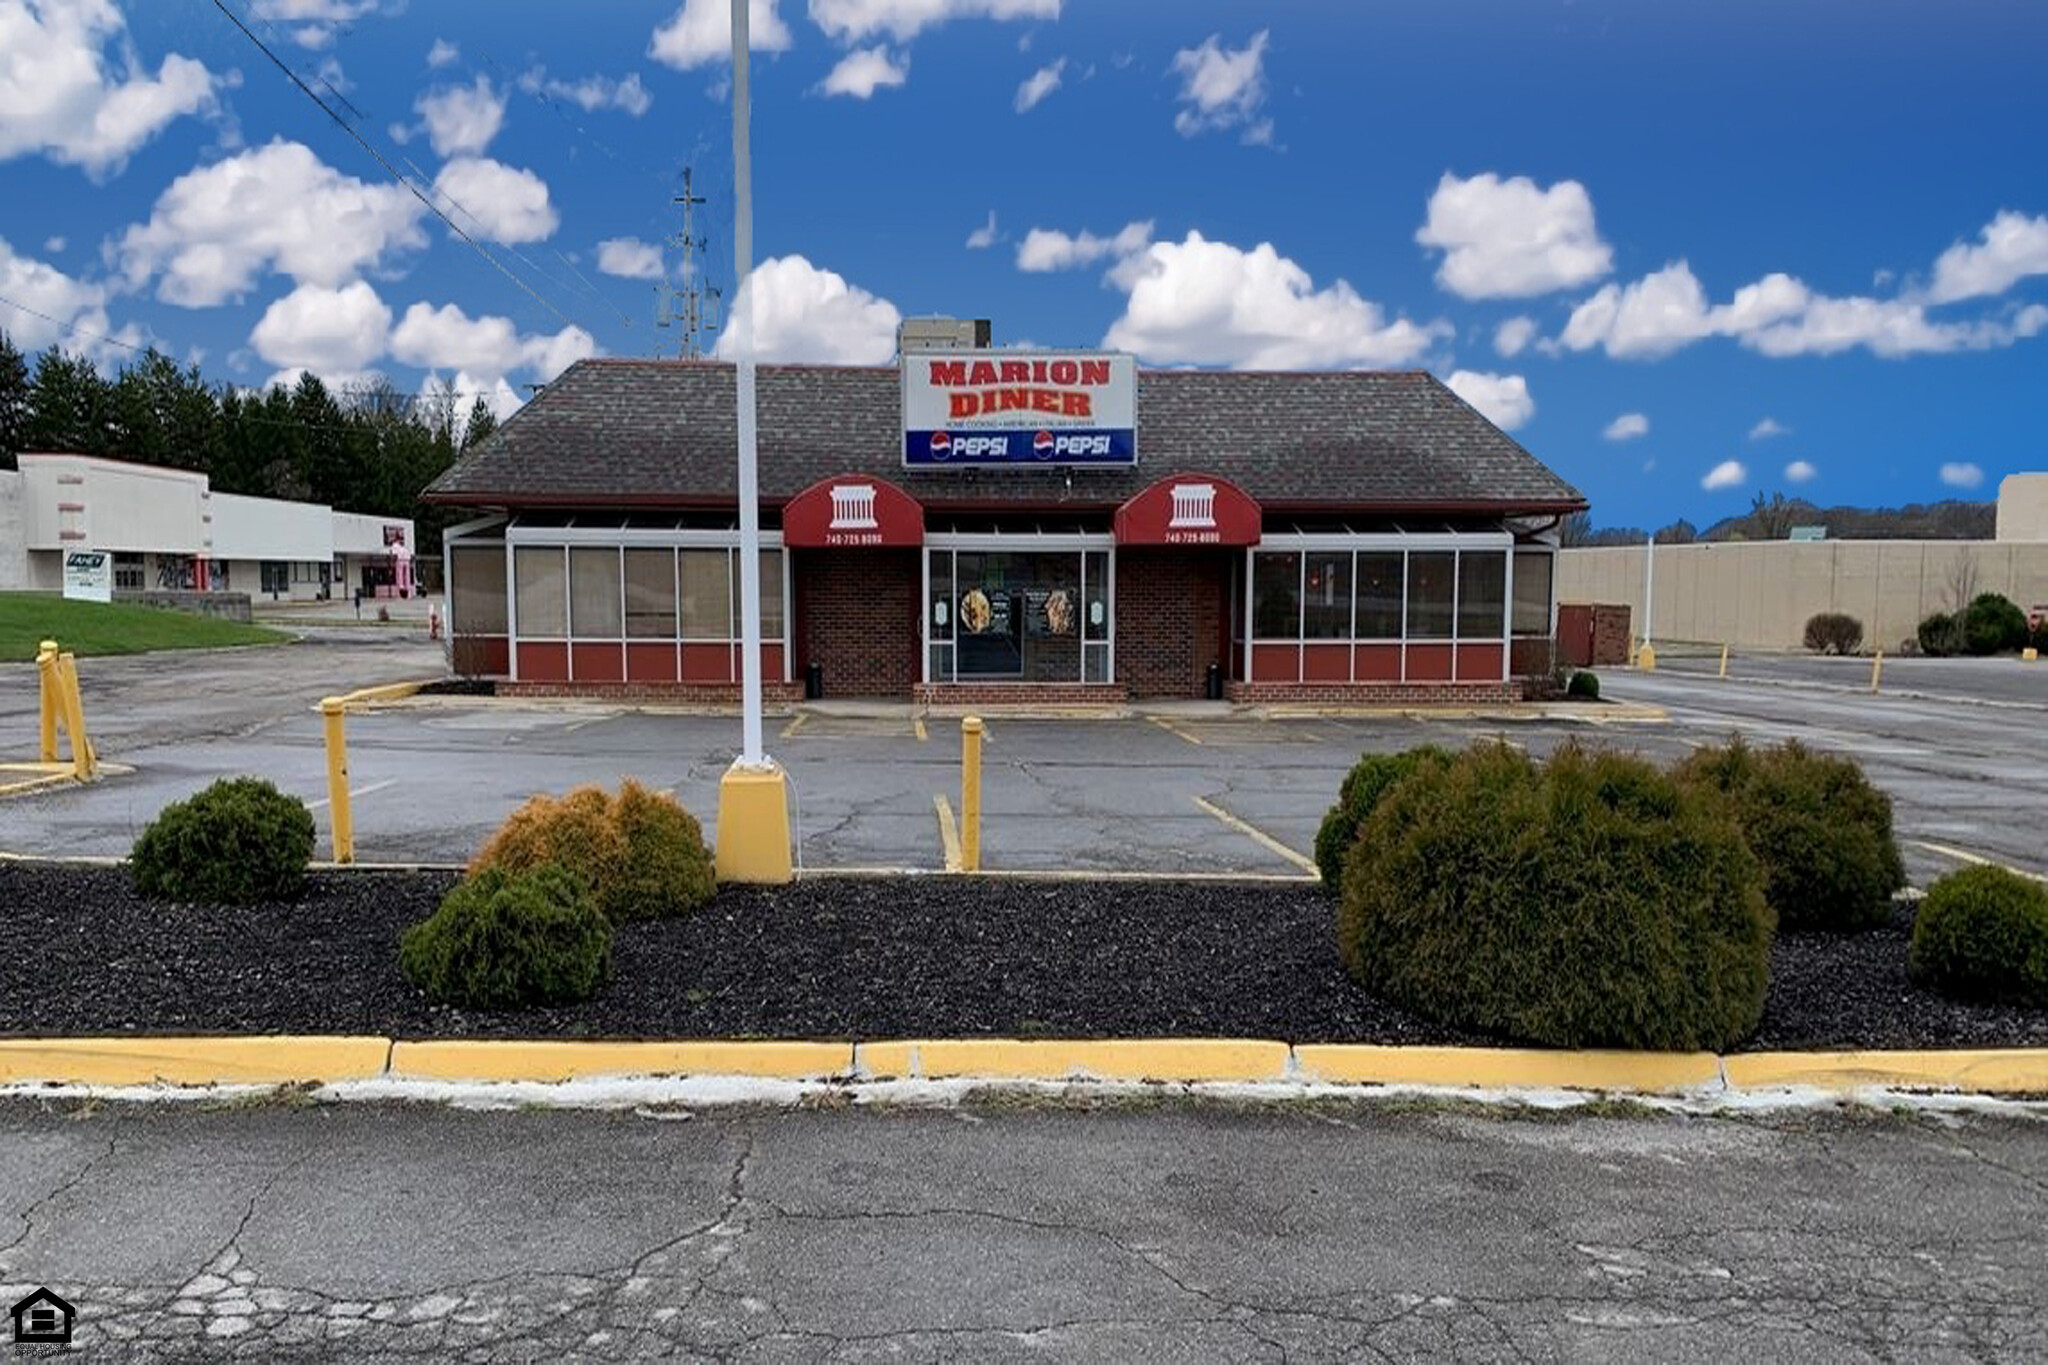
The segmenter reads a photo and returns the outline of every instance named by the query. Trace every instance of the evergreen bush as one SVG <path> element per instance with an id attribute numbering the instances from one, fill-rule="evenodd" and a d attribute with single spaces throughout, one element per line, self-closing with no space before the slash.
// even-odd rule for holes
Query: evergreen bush
<path id="1" fill-rule="evenodd" d="M 1600 684 L 1596 674 L 1587 670 L 1577 670 L 1572 673 L 1567 686 L 1567 695 L 1576 698 L 1596 700 L 1600 697 Z"/>
<path id="2" fill-rule="evenodd" d="M 2025 613 L 2009 599 L 1997 593 L 1983 593 L 1972 600 L 1963 617 L 1962 630 L 1965 646 L 1972 655 L 1988 655 L 2023 648 L 2027 643 L 2029 632 Z"/>
<path id="3" fill-rule="evenodd" d="M 1961 646 L 1959 621 L 1955 615 L 1938 612 L 1924 618 L 1917 627 L 1916 639 L 1921 652 L 1930 657 L 1941 657 L 1957 653 Z"/>
<path id="4" fill-rule="evenodd" d="M 482 1009 L 576 1002 L 589 997 L 604 982 L 610 963 L 611 926 L 580 877 L 558 865 L 545 864 L 519 873 L 500 867 L 485 868 L 452 888 L 433 915 L 405 930 L 400 939 L 400 967 L 407 979 L 437 1002 Z"/>
<path id="5" fill-rule="evenodd" d="M 1681 1050 L 1725 1048 L 1745 1038 L 1760 1020 L 1767 988 L 1772 927 L 1760 870 L 1725 802 L 1672 779 L 1641 759 L 1562 748 L 1543 766 L 1499 744 L 1479 747 L 1443 764 L 1422 767 L 1387 792 L 1362 827 L 1345 873 L 1338 929 L 1340 957 L 1366 989 L 1439 1021 L 1547 1046 Z"/>
<path id="6" fill-rule="evenodd" d="M 1449 761 L 1451 755 L 1433 746 L 1425 746 L 1398 753 L 1363 755 L 1341 782 L 1338 800 L 1325 815 L 1314 842 L 1315 860 L 1326 889 L 1333 895 L 1340 894 L 1344 867 L 1360 825 L 1385 793 L 1394 784 L 1425 762 L 1440 763 Z"/>
<path id="7" fill-rule="evenodd" d="M 1863 638 L 1863 627 L 1856 618 L 1845 613 L 1823 612 L 1810 617 L 1804 626 L 1804 646 L 1812 652 L 1840 655 L 1854 655 L 1860 648 Z"/>
<path id="8" fill-rule="evenodd" d="M 242 904 L 289 899 L 299 894 L 314 847 L 314 819 L 301 799 L 281 793 L 270 781 L 251 777 L 221 779 L 190 798 L 167 805 L 141 834 L 131 852 L 130 865 L 138 889 L 146 895 L 179 902 Z"/>
<path id="9" fill-rule="evenodd" d="M 1974 866 L 1949 875 L 1935 883 L 1919 906 L 1912 935 L 1911 962 L 1914 973 L 1942 992 L 1964 998 L 1985 998 L 2048 1008 L 2048 886 L 2001 867 Z"/>
<path id="10" fill-rule="evenodd" d="M 1794 740 L 1768 750 L 1754 750 L 1738 738 L 1725 747 L 1696 750 L 1674 770 L 1680 781 L 1713 789 L 1729 800 L 1753 852 L 1763 866 L 1767 899 L 1783 929 L 1849 931 L 1875 927 L 1889 919 L 1892 894 L 1905 885 L 1903 863 L 1893 834 L 1891 800 L 1868 780 L 1855 760 L 1816 753 Z"/>
<path id="11" fill-rule="evenodd" d="M 517 872 L 552 863 L 584 878 L 602 911 L 615 923 L 687 912 L 707 902 L 715 891 L 713 861 L 697 821 L 670 797 L 657 795 L 629 779 L 615 798 L 596 786 L 579 787 L 562 797 L 535 796 L 512 814 L 471 862 L 471 874 L 493 867 Z"/>

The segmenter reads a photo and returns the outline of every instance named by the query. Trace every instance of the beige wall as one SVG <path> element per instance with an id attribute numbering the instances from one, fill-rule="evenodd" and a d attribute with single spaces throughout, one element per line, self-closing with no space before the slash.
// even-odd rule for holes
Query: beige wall
<path id="1" fill-rule="evenodd" d="M 2005 477 L 2000 484 L 1996 517 L 1996 538 L 2001 541 L 2048 541 L 2048 473 L 2017 473 Z"/>
<path id="2" fill-rule="evenodd" d="M 1655 553 L 1653 609 L 1648 622 L 1652 640 L 1730 645 L 1738 648 L 1780 650 L 1800 649 L 1805 620 L 1822 611 L 1846 612 L 1864 624 L 1866 649 L 1881 645 L 1889 652 L 1914 635 L 1919 621 L 1933 612 L 1953 609 L 1953 581 L 1959 561 L 1976 566 L 1974 592 L 2001 592 L 2025 610 L 2048 606 L 2048 542 L 1894 541 L 1748 542 L 1658 546 Z M 1567 549 L 1558 555 L 1556 600 L 1560 603 L 1609 602 L 1630 605 L 1637 636 L 1644 627 L 1645 548 L 1635 547 Z"/>

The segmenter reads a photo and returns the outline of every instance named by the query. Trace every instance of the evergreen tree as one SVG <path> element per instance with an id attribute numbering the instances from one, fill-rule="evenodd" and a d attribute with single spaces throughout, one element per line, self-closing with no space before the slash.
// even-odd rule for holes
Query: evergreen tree
<path id="1" fill-rule="evenodd" d="M 110 387 L 90 362 L 82 356 L 72 357 L 53 345 L 38 358 L 30 385 L 30 413 L 23 447 L 28 450 L 105 456 L 112 454 L 112 407 Z"/>
<path id="2" fill-rule="evenodd" d="M 460 448 L 464 451 L 468 451 L 495 431 L 498 424 L 495 414 L 481 394 L 473 400 Z"/>
<path id="3" fill-rule="evenodd" d="M 16 468 L 16 455 L 24 448 L 31 409 L 31 392 L 28 366 L 24 357 L 4 331 L 0 331 L 0 470 Z"/>

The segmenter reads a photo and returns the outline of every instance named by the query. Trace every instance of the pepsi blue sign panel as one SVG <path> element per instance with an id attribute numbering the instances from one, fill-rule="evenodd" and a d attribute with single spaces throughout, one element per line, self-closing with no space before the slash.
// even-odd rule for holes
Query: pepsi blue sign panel
<path id="1" fill-rule="evenodd" d="M 905 354 L 902 361 L 905 466 L 918 467 L 1132 465 L 1136 464 L 1135 418 L 1135 362 L 1129 355 L 1093 352 L 948 351 Z"/>

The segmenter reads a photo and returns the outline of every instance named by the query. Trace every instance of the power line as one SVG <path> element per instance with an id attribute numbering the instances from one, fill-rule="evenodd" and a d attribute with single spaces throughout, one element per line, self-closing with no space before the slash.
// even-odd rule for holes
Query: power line
<path id="1" fill-rule="evenodd" d="M 247 26 L 223 0 L 214 0 L 216 7 L 299 89 L 375 160 L 398 183 L 404 187 L 456 235 L 529 296 L 568 325 L 577 325 L 575 321 L 516 274 L 437 206 L 412 180 L 401 173 L 344 118 L 321 98 L 305 81 Z"/>

